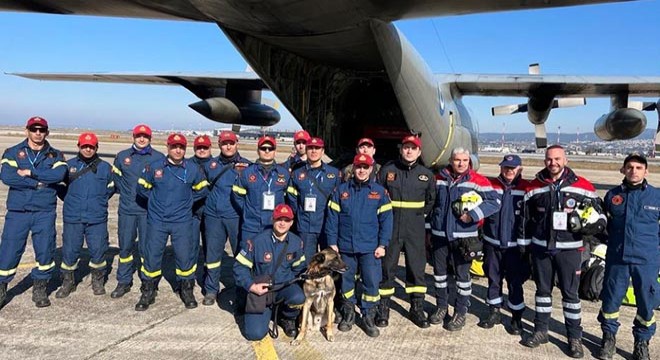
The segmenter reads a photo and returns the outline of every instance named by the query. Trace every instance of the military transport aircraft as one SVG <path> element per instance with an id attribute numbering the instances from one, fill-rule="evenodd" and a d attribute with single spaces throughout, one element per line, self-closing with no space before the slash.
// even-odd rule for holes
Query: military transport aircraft
<path id="1" fill-rule="evenodd" d="M 211 120 L 228 123 L 262 126 L 273 125 L 280 120 L 279 112 L 261 101 L 262 90 L 271 90 L 304 128 L 326 140 L 327 154 L 334 158 L 350 152 L 358 138 L 365 136 L 373 137 L 381 149 L 399 140 L 404 133 L 419 133 L 423 138 L 423 162 L 431 167 L 447 163 L 452 148 L 461 146 L 477 152 L 477 129 L 461 99 L 463 95 L 518 96 L 529 98 L 526 104 L 494 107 L 493 115 L 527 112 L 529 121 L 536 127 L 537 146 L 544 147 L 547 143 L 544 124 L 552 108 L 583 104 L 585 97 L 606 96 L 611 97 L 611 109 L 595 123 L 595 133 L 605 140 L 628 139 L 639 135 L 646 127 L 646 118 L 641 110 L 657 110 L 660 118 L 660 103 L 629 101 L 629 97 L 660 97 L 660 76 L 638 77 L 615 77 L 540 75 L 537 66 L 531 66 L 527 75 L 448 74 L 435 76 L 422 58 L 392 22 L 401 19 L 545 8 L 611 2 L 616 0 L 353 0 L 115 0 L 93 1 L 65 0 L 0 0 L 0 10 L 35 12 L 72 15 L 89 15 L 215 22 L 243 56 L 255 73 L 221 73 L 216 75 L 115 73 L 111 74 L 15 74 L 32 79 L 181 85 L 201 99 L 189 106 Z M 473 165 L 478 168 L 478 159 L 475 155 Z"/>

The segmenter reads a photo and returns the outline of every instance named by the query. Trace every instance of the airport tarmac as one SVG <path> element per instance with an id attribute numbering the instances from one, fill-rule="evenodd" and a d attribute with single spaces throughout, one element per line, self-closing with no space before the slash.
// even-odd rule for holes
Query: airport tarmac
<path id="1" fill-rule="evenodd" d="M 254 359 L 419 359 L 547 359 L 568 358 L 559 290 L 553 293 L 553 319 L 550 324 L 550 343 L 535 349 L 524 348 L 520 343 L 521 337 L 508 335 L 501 324 L 488 331 L 477 327 L 478 318 L 488 310 L 484 302 L 487 283 L 485 278 L 473 278 L 472 304 L 465 329 L 455 334 L 436 326 L 426 329 L 418 329 L 405 317 L 409 304 L 402 287 L 397 287 L 390 324 L 377 339 L 369 338 L 356 325 L 351 332 L 336 332 L 336 342 L 327 342 L 320 333 L 310 332 L 300 346 L 290 346 L 290 340 L 281 331 L 278 339 L 267 338 L 259 342 L 249 342 L 244 339 L 232 313 L 233 285 L 231 278 L 232 258 L 228 256 L 223 262 L 223 288 L 216 306 L 201 306 L 202 297 L 199 286 L 194 289 L 200 306 L 187 311 L 172 289 L 174 276 L 172 251 L 168 250 L 164 264 L 164 278 L 155 304 L 146 312 L 135 312 L 134 306 L 139 297 L 139 279 L 135 274 L 133 290 L 121 299 L 111 299 L 109 293 L 116 286 L 115 272 L 117 261 L 117 196 L 110 200 L 109 226 L 111 249 L 108 254 L 114 265 L 106 286 L 107 296 L 92 296 L 88 266 L 81 266 L 79 277 L 84 276 L 76 291 L 66 299 L 55 299 L 54 292 L 60 284 L 59 273 L 55 273 L 49 288 L 52 307 L 38 309 L 32 304 L 29 273 L 34 263 L 34 253 L 29 241 L 16 277 L 9 286 L 8 302 L 0 311 L 0 359 Z M 582 302 L 585 358 L 592 358 L 598 351 L 601 333 L 596 317 L 601 303 Z M 631 358 L 632 342 L 631 327 L 635 312 L 633 307 L 622 307 L 620 319 L 622 326 L 617 337 L 618 353 L 616 359 Z M 613 170 L 582 170 L 576 167 L 575 171 L 597 183 L 601 195 L 610 187 L 620 183 L 622 176 Z M 524 322 L 527 332 L 533 328 L 534 283 L 525 284 L 527 309 Z M 128 147 L 129 143 L 105 143 L 102 137 L 100 153 L 111 154 Z M 75 141 L 54 139 L 50 143 L 69 154 L 75 153 Z M 0 184 L 0 224 L 5 222 L 7 187 Z M 491 176 L 497 174 L 498 168 L 495 159 L 482 162 L 481 172 Z M 0 147 L 5 148 L 23 140 L 20 136 L 0 136 Z M 245 143 L 241 154 L 249 158 L 255 157 L 254 146 Z M 651 343 L 651 358 L 660 358 L 660 346 L 657 341 Z M 61 244 L 61 202 L 58 206 L 58 249 Z M 433 288 L 432 269 L 427 265 L 427 281 L 430 293 Z M 539 170 L 539 166 L 528 166 L 524 172 L 529 177 Z M 426 309 L 430 310 L 435 302 L 431 294 L 426 296 Z M 649 180 L 660 185 L 660 174 L 652 174 Z M 398 276 L 404 277 L 402 256 Z M 279 159 L 287 155 L 280 152 Z M 505 311 L 507 324 L 509 313 Z"/>

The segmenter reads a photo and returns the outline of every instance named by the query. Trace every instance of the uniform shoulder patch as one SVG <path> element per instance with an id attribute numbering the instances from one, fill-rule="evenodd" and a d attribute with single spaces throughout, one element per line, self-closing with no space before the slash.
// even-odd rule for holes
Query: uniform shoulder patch
<path id="1" fill-rule="evenodd" d="M 333 179 L 337 176 L 333 173 L 328 173 L 327 176 L 328 179 Z"/>
<path id="2" fill-rule="evenodd" d="M 294 258 L 294 253 L 287 253 L 286 256 L 287 261 L 292 261 Z"/>
<path id="3" fill-rule="evenodd" d="M 377 191 L 372 191 L 368 194 L 368 198 L 371 199 L 381 199 L 381 194 Z"/>
<path id="4" fill-rule="evenodd" d="M 395 181 L 396 179 L 396 173 L 392 172 L 387 172 L 386 181 Z"/>
<path id="5" fill-rule="evenodd" d="M 617 196 L 612 197 L 611 201 L 613 205 L 620 205 L 624 202 L 624 198 L 620 195 L 615 195 Z"/>
<path id="6" fill-rule="evenodd" d="M 248 178 L 248 180 L 251 184 L 252 183 L 256 182 L 257 178 L 255 174 L 250 174 Z"/>
<path id="7" fill-rule="evenodd" d="M 418 176 L 418 180 L 425 182 L 429 180 L 429 177 L 427 175 L 423 174 L 422 174 Z"/>
<path id="8" fill-rule="evenodd" d="M 21 150 L 20 150 L 17 155 L 19 159 L 25 159 L 26 157 L 27 156 L 25 151 Z"/>
<path id="9" fill-rule="evenodd" d="M 348 199 L 349 197 L 349 193 L 345 191 L 343 192 L 342 193 L 340 197 L 342 198 L 340 199 Z"/>
<path id="10" fill-rule="evenodd" d="M 303 180 L 306 178 L 306 173 L 304 172 L 300 172 L 298 175 L 298 180 L 302 181 Z"/>
<path id="11" fill-rule="evenodd" d="M 271 262 L 272 260 L 272 253 L 270 252 L 264 252 L 264 254 L 263 258 L 264 262 Z"/>
<path id="12" fill-rule="evenodd" d="M 123 163 L 128 166 L 130 166 L 132 161 L 130 157 L 126 157 L 125 159 L 124 157 Z"/>
<path id="13" fill-rule="evenodd" d="M 212 161 L 210 164 L 210 169 L 215 169 L 217 168 L 217 164 L 219 164 L 215 161 Z"/>
<path id="14" fill-rule="evenodd" d="M 163 171 L 161 169 L 157 169 L 154 174 L 154 177 L 157 178 L 162 178 L 163 176 Z"/>

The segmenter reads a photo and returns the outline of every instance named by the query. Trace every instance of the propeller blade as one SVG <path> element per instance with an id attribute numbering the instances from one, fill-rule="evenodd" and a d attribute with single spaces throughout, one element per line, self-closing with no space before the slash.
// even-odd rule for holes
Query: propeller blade
<path id="1" fill-rule="evenodd" d="M 573 107 L 586 105 L 586 99 L 584 98 L 559 98 L 554 100 L 552 108 L 558 108 Z"/>
<path id="2" fill-rule="evenodd" d="M 528 67 L 528 71 L 529 75 L 540 75 L 541 71 L 540 70 L 540 64 L 536 63 L 532 64 L 531 63 Z"/>
<path id="3" fill-rule="evenodd" d="M 505 105 L 493 107 L 491 108 L 491 112 L 492 116 L 508 115 L 527 112 L 527 103 L 521 104 Z"/>
<path id="4" fill-rule="evenodd" d="M 547 138 L 545 124 L 538 124 L 536 125 L 535 126 L 535 137 L 536 147 L 539 148 L 546 148 L 547 146 Z"/>

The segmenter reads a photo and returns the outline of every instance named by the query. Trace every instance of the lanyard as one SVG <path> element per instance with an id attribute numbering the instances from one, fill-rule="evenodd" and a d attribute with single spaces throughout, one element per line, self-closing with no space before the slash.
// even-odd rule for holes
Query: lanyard
<path id="1" fill-rule="evenodd" d="M 267 184 L 268 190 L 268 192 L 270 192 L 272 180 L 272 178 L 270 178 L 270 173 L 271 175 L 272 169 L 265 177 L 257 168 L 257 171 L 260 175 L 263 181 Z M 267 178 L 268 180 L 268 181 L 266 180 Z"/>
<path id="2" fill-rule="evenodd" d="M 33 160 L 30 155 L 30 154 L 34 151 L 26 147 L 26 152 L 28 160 L 31 164 L 33 168 L 35 168 L 35 164 L 41 152 L 41 150 L 37 152 Z"/>
<path id="3" fill-rule="evenodd" d="M 167 168 L 171 174 L 181 181 L 185 184 L 187 180 L 187 168 L 184 167 L 183 170 L 184 170 L 183 177 L 178 176 L 171 168 L 171 166 L 167 166 Z"/>
<path id="4" fill-rule="evenodd" d="M 312 194 L 314 185 L 316 184 L 318 185 L 319 176 L 321 176 L 320 181 L 322 184 L 323 180 L 322 172 L 319 167 L 319 170 L 317 174 L 315 175 L 315 179 L 318 181 L 314 181 L 310 178 L 308 181 L 310 185 L 310 194 Z M 320 184 L 319 187 L 320 189 Z"/>

